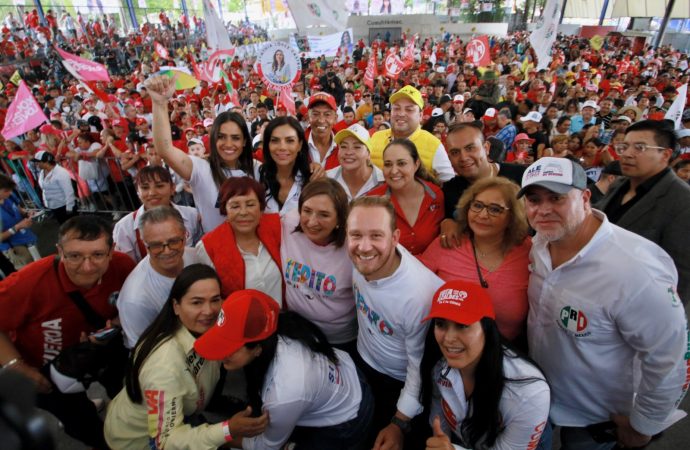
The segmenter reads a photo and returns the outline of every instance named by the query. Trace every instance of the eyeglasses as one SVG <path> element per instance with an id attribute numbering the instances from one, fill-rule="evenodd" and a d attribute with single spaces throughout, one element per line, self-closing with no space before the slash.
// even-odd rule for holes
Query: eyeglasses
<path id="1" fill-rule="evenodd" d="M 470 203 L 470 210 L 476 213 L 481 213 L 485 208 L 489 215 L 496 217 L 502 215 L 505 211 L 510 209 L 510 208 L 495 204 L 490 204 L 488 205 L 476 200 Z"/>
<path id="2" fill-rule="evenodd" d="M 643 153 L 649 149 L 653 149 L 664 150 L 667 148 L 665 147 L 648 145 L 643 142 L 640 142 L 632 144 L 633 151 L 637 154 Z M 624 154 L 631 146 L 631 144 L 625 143 L 620 143 L 614 145 L 615 152 L 619 155 Z"/>
<path id="3" fill-rule="evenodd" d="M 146 247 L 150 253 L 154 254 L 154 255 L 162 253 L 166 247 L 172 251 L 176 251 L 182 249 L 185 244 L 185 238 L 178 237 L 169 240 L 165 242 L 159 242 L 147 243 Z"/>
<path id="4" fill-rule="evenodd" d="M 84 263 L 85 260 L 88 259 L 93 263 L 98 264 L 105 262 L 111 253 L 109 252 L 96 252 L 90 255 L 85 255 L 78 253 L 63 253 L 62 258 L 64 262 L 75 266 L 79 266 Z"/>

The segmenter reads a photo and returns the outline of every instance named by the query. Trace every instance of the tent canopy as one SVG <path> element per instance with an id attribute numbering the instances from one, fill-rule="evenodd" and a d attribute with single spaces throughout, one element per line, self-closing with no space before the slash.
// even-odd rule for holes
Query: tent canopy
<path id="1" fill-rule="evenodd" d="M 669 0 L 610 0 L 606 13 L 605 18 L 634 17 L 663 17 Z M 604 3 L 604 0 L 567 0 L 564 17 L 571 18 L 580 18 L 599 19 Z M 672 13 L 670 17 L 683 19 L 690 17 L 690 0 L 676 0 Z"/>

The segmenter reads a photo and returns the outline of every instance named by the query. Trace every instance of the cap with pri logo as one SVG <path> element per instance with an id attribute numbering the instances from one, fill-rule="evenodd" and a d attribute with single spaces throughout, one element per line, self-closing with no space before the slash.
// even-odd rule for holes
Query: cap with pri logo
<path id="1" fill-rule="evenodd" d="M 203 120 L 203 126 L 206 127 L 212 126 L 214 122 L 214 120 L 210 118 L 207 118 Z"/>
<path id="2" fill-rule="evenodd" d="M 33 158 L 32 157 L 32 161 L 37 162 L 44 162 L 55 163 L 55 156 L 51 153 L 47 151 L 43 150 L 36 152 Z"/>
<path id="3" fill-rule="evenodd" d="M 324 92 L 320 92 L 312 95 L 309 99 L 308 108 L 310 109 L 314 107 L 320 103 L 324 103 L 333 110 L 336 111 L 337 107 L 335 99 L 332 95 Z"/>
<path id="4" fill-rule="evenodd" d="M 407 85 L 391 95 L 389 100 L 391 104 L 396 102 L 401 99 L 405 98 L 410 100 L 421 108 L 424 108 L 424 102 L 421 94 L 419 90 L 409 85 Z"/>
<path id="5" fill-rule="evenodd" d="M 215 325 L 195 341 L 194 348 L 198 354 L 208 360 L 221 360 L 231 355 L 248 343 L 264 340 L 276 332 L 279 312 L 279 304 L 269 296 L 259 291 L 251 289 L 234 291 L 224 302 Z"/>
<path id="6" fill-rule="evenodd" d="M 464 103 L 465 101 L 464 96 L 461 94 L 456 94 L 453 99 L 453 103 Z"/>
<path id="7" fill-rule="evenodd" d="M 517 196 L 519 198 L 523 196 L 528 188 L 532 186 L 539 186 L 559 194 L 566 194 L 573 188 L 584 190 L 587 186 L 587 178 L 584 170 L 581 165 L 577 164 L 566 158 L 544 157 L 529 166 L 523 175 L 522 182 L 522 187 Z"/>
<path id="8" fill-rule="evenodd" d="M 368 131 L 362 126 L 358 124 L 353 124 L 347 128 L 340 131 L 335 135 L 335 141 L 337 145 L 340 145 L 343 140 L 348 137 L 354 137 L 362 143 L 368 148 L 370 136 Z"/>
<path id="9" fill-rule="evenodd" d="M 484 119 L 492 119 L 496 118 L 497 114 L 497 110 L 494 108 L 487 108 L 483 116 Z"/>
<path id="10" fill-rule="evenodd" d="M 433 318 L 439 318 L 449 320 L 461 324 L 469 326 L 485 317 L 495 319 L 495 314 L 492 303 L 487 290 L 476 284 L 458 280 L 445 282 L 436 292 L 433 298 L 430 313 L 423 321 L 426 321 Z"/>

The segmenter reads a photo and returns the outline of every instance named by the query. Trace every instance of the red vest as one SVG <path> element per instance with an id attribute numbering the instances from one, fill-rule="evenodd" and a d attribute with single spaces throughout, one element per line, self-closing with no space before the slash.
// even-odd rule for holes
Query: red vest
<path id="1" fill-rule="evenodd" d="M 245 289 L 245 268 L 244 261 L 237 245 L 232 228 L 226 221 L 207 234 L 202 239 L 206 252 L 212 261 L 221 280 L 221 294 L 225 298 L 234 291 Z M 281 242 L 281 226 L 279 213 L 263 214 L 256 232 L 261 242 L 266 248 L 280 270 L 281 270 L 280 246 Z M 285 286 L 283 281 L 283 298 L 281 304 L 285 310 L 284 296 Z"/>

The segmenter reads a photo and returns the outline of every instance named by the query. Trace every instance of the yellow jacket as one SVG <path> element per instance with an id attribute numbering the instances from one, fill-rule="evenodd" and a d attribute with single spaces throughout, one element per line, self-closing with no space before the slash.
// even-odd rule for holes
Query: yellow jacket
<path id="1" fill-rule="evenodd" d="M 126 449 L 215 449 L 224 444 L 225 440 L 222 423 L 210 425 L 206 424 L 195 427 L 183 423 L 184 417 L 203 411 L 210 399 L 220 376 L 220 362 L 204 360 L 192 349 L 195 339 L 183 325 L 172 338 L 162 344 L 150 354 L 140 370 L 139 379 L 143 396 L 142 404 L 132 403 L 124 388 L 110 404 L 105 422 L 105 437 L 108 444 L 113 450 Z"/>

